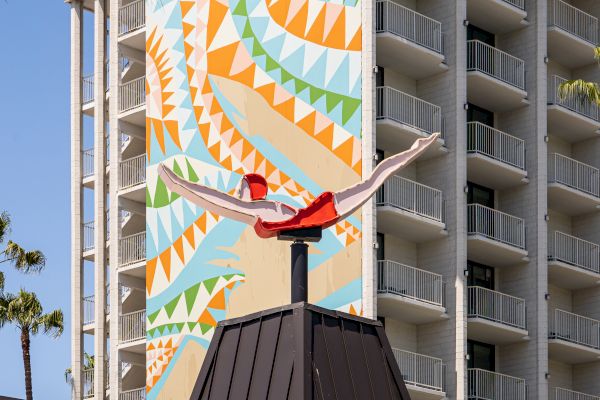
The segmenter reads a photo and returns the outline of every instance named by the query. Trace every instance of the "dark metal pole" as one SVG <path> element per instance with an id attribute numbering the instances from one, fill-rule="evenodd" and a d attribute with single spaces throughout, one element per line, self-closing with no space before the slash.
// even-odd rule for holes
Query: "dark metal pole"
<path id="1" fill-rule="evenodd" d="M 308 244 L 304 243 L 304 241 L 296 239 L 291 245 L 291 303 L 302 302 L 307 302 L 308 288 Z"/>

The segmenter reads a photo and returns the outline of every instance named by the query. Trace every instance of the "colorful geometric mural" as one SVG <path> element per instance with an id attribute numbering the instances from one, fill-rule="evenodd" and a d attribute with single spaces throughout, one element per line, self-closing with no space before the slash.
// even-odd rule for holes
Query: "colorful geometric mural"
<path id="1" fill-rule="evenodd" d="M 337 190 L 361 179 L 361 5 L 355 0 L 155 0 L 147 2 L 147 194 L 147 364 L 146 385 L 149 398 L 187 398 L 218 320 L 247 314 L 264 308 L 289 303 L 289 243 L 258 239 L 251 227 L 207 212 L 168 190 L 157 176 L 157 164 L 164 163 L 183 178 L 233 193 L 243 173 L 259 173 L 268 180 L 270 198 L 303 208 L 324 190 Z M 325 231 L 321 243 L 312 245 L 309 260 L 309 301 L 326 307 L 361 314 L 361 224 L 359 212 Z"/>

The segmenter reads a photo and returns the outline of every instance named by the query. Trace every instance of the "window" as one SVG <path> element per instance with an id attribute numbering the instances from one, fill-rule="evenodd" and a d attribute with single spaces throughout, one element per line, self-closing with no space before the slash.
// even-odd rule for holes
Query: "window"
<path id="1" fill-rule="evenodd" d="M 494 113 L 481 107 L 475 105 L 469 102 L 467 113 L 467 122 L 479 122 L 488 126 L 494 127 Z"/>
<path id="2" fill-rule="evenodd" d="M 467 349 L 469 356 L 468 364 L 468 368 L 474 368 L 481 369 L 489 371 L 495 371 L 495 346 L 485 343 L 475 341 L 471 340 L 468 340 L 467 345 Z"/>
<path id="3" fill-rule="evenodd" d="M 384 234 L 378 232 L 377 235 L 377 260 L 385 260 L 385 238 Z"/>
<path id="4" fill-rule="evenodd" d="M 477 286 L 486 288 L 494 291 L 494 269 L 491 267 L 471 261 L 467 261 L 468 273 L 468 278 L 467 280 L 468 286 Z"/>
<path id="5" fill-rule="evenodd" d="M 380 66 L 377 66 L 376 81 L 376 87 L 380 87 L 384 86 L 385 83 L 384 78 L 384 68 Z"/>
<path id="6" fill-rule="evenodd" d="M 479 204 L 494 209 L 494 190 L 468 181 L 468 187 L 467 204 Z"/>
<path id="7" fill-rule="evenodd" d="M 495 47 L 495 36 L 493 33 L 489 32 L 470 24 L 467 29 L 467 40 L 477 40 L 487 44 L 491 46 Z"/>

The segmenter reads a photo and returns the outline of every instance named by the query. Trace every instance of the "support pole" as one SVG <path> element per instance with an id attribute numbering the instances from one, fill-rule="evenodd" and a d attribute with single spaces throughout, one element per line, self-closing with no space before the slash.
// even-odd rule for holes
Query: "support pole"
<path id="1" fill-rule="evenodd" d="M 307 302 L 308 290 L 308 245 L 302 240 L 296 239 L 291 245 L 291 303 L 302 302 Z"/>

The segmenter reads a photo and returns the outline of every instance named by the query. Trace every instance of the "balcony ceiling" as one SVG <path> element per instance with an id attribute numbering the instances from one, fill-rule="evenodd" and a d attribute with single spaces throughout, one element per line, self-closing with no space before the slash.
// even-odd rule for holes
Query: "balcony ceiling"
<path id="1" fill-rule="evenodd" d="M 499 190 L 528 183 L 527 172 L 521 169 L 500 161 L 494 159 L 485 155 L 476 153 L 472 153 L 467 155 L 467 175 L 469 181 L 494 189 Z"/>
<path id="2" fill-rule="evenodd" d="M 119 114 L 119 118 L 124 121 L 141 127 L 145 127 L 145 123 L 146 109 L 145 104 L 127 111 L 123 112 Z"/>
<path id="3" fill-rule="evenodd" d="M 377 33 L 376 40 L 377 63 L 385 68 L 389 68 L 413 79 L 420 79 L 435 75 L 444 72 L 448 70 L 448 66 L 443 63 L 445 56 L 439 53 L 401 37 L 388 32 Z"/>
<path id="4" fill-rule="evenodd" d="M 550 283 L 559 287 L 571 290 L 575 290 L 593 287 L 600 287 L 600 274 L 559 261 L 548 261 L 548 278 Z"/>
<path id="5" fill-rule="evenodd" d="M 385 118 L 377 120 L 376 124 L 376 138 L 377 148 L 395 153 L 407 150 L 412 145 L 414 141 L 420 138 L 429 137 L 429 134 L 420 130 L 390 119 Z M 438 139 L 435 143 L 430 146 L 427 150 L 419 159 L 423 160 L 445 155 L 448 151 L 444 144 L 444 139 Z"/>
<path id="6" fill-rule="evenodd" d="M 547 114 L 548 116 L 548 133 L 557 136 L 570 143 L 576 142 L 592 138 L 596 138 L 600 137 L 598 130 L 600 129 L 600 122 L 570 110 L 565 107 L 558 105 L 549 105 Z"/>
<path id="7" fill-rule="evenodd" d="M 502 0 L 467 0 L 467 18 L 469 23 L 476 26 L 496 34 L 504 33 L 516 30 L 529 25 L 525 19 L 528 13 Z"/>
<path id="8" fill-rule="evenodd" d="M 377 206 L 377 227 L 380 232 L 393 235 L 416 243 L 425 242 L 442 238 L 448 234 L 443 223 L 405 211 L 401 209 L 390 206 Z"/>
<path id="9" fill-rule="evenodd" d="M 572 216 L 582 215 L 600 210 L 600 198 L 594 196 L 581 191 L 559 183 L 548 183 L 548 207 L 567 215 Z"/>
<path id="10" fill-rule="evenodd" d="M 146 34 L 145 26 L 136 30 L 126 34 L 119 36 L 119 43 L 138 50 L 146 52 L 145 39 L 146 41 Z"/>
<path id="11" fill-rule="evenodd" d="M 548 345 L 549 357 L 554 360 L 569 364 L 577 364 L 598 361 L 600 361 L 600 350 L 559 339 L 548 339 Z"/>
<path id="12" fill-rule="evenodd" d="M 548 27 L 548 52 L 550 59 L 570 69 L 574 69 L 595 63 L 593 55 L 595 46 L 591 43 L 580 38 L 566 31 L 555 26 Z"/>
<path id="13" fill-rule="evenodd" d="M 467 247 L 468 259 L 477 262 L 494 267 L 502 267 L 516 265 L 528 261 L 527 251 L 515 246 L 503 243 L 478 234 L 468 236 Z"/>
<path id="14" fill-rule="evenodd" d="M 469 102 L 494 112 L 503 112 L 522 107 L 528 104 L 526 91 L 479 71 L 467 71 L 467 96 Z"/>
<path id="15" fill-rule="evenodd" d="M 411 400 L 439 400 L 446 399 L 445 392 L 438 391 L 418 386 L 409 383 L 405 383 L 411 397 Z"/>
<path id="16" fill-rule="evenodd" d="M 523 341 L 529 339 L 527 330 L 520 329 L 512 326 L 476 317 L 468 317 L 468 324 L 467 333 L 469 339 L 496 345 L 512 343 Z"/>
<path id="17" fill-rule="evenodd" d="M 389 293 L 378 293 L 377 300 L 377 309 L 378 315 L 413 324 L 421 324 L 445 320 L 449 318 L 444 307 L 434 305 L 421 301 Z"/>

